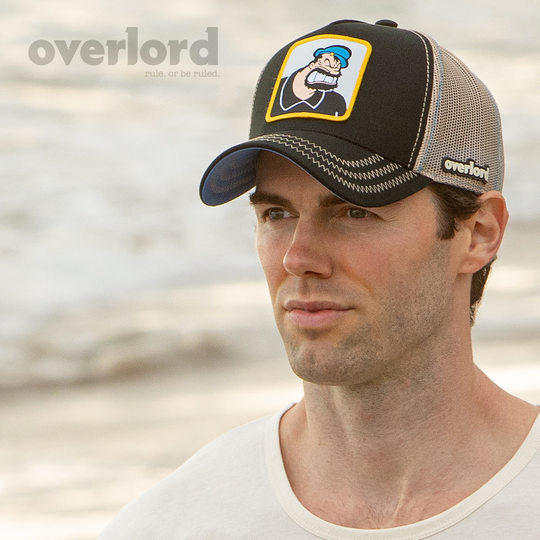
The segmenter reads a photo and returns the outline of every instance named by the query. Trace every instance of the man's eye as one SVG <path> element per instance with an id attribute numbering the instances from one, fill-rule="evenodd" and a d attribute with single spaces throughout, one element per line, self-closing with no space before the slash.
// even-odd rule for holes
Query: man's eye
<path id="1" fill-rule="evenodd" d="M 362 208 L 349 208 L 347 212 L 349 217 L 356 219 L 360 219 L 368 217 L 372 215 L 372 213 Z"/>
<path id="2" fill-rule="evenodd" d="M 287 211 L 281 208 L 271 208 L 267 210 L 266 209 L 265 215 L 268 220 L 272 221 L 276 220 L 280 220 L 291 216 L 291 214 Z"/>

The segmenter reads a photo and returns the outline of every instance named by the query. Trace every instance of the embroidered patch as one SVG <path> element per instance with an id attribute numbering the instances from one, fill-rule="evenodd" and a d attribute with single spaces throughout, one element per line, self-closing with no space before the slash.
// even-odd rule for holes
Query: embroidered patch
<path id="1" fill-rule="evenodd" d="M 266 115 L 267 122 L 288 118 L 299 117 L 318 118 L 337 121 L 346 120 L 351 114 L 354 104 L 371 51 L 371 44 L 367 41 L 331 34 L 325 34 L 299 41 L 290 48 L 279 72 Z"/>

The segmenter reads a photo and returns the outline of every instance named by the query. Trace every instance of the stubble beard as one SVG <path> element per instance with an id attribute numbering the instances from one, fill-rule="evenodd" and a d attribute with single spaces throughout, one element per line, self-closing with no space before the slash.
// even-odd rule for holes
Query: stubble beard
<path id="1" fill-rule="evenodd" d="M 313 331 L 303 332 L 300 339 L 289 336 L 283 337 L 290 364 L 293 371 L 298 377 L 307 382 L 324 385 L 337 385 L 350 384 L 372 378 L 381 367 L 382 346 L 374 340 L 366 343 L 366 329 L 359 328 L 353 333 L 334 343 L 326 339 L 319 333 Z"/>
<path id="2" fill-rule="evenodd" d="M 428 271 L 424 269 L 423 277 L 411 287 L 410 279 L 394 289 L 401 292 L 379 303 L 377 317 L 370 317 L 367 311 L 358 313 L 359 320 L 354 328 L 340 338 L 332 337 L 332 329 L 326 331 L 312 330 L 297 331 L 288 329 L 286 322 L 278 325 L 294 373 L 304 381 L 321 385 L 348 386 L 369 386 L 399 382 L 409 385 L 415 381 L 420 384 L 432 384 L 438 370 L 435 364 L 438 338 L 449 323 L 452 288 L 443 278 L 448 261 L 445 251 L 441 249 L 434 257 Z"/>

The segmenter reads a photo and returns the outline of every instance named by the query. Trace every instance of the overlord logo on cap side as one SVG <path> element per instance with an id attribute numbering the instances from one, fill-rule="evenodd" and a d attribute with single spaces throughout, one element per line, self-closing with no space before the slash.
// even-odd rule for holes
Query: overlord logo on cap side
<path id="1" fill-rule="evenodd" d="M 301 40 L 292 45 L 285 58 L 277 78 L 266 115 L 266 121 L 270 122 L 286 118 L 302 117 L 341 121 L 346 120 L 352 112 L 356 98 L 372 49 L 371 44 L 367 41 L 339 35 L 325 34 Z"/>
<path id="2" fill-rule="evenodd" d="M 442 166 L 443 170 L 465 177 L 470 177 L 478 179 L 485 184 L 488 182 L 489 174 L 489 166 L 480 166 L 476 164 L 474 160 L 471 159 L 466 162 L 462 162 L 445 157 L 442 161 Z"/>

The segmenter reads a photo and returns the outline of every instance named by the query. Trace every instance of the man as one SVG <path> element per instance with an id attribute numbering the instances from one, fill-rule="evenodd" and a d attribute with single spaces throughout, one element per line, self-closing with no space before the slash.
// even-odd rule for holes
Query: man
<path id="1" fill-rule="evenodd" d="M 488 540 L 540 538 L 540 424 L 538 408 L 507 394 L 488 379 L 473 363 L 470 330 L 484 283 L 503 236 L 508 214 L 501 192 L 503 173 L 502 139 L 497 108 L 487 89 L 461 62 L 424 34 L 400 29 L 387 20 L 371 25 L 355 21 L 338 21 L 301 38 L 277 53 L 263 71 L 255 96 L 250 140 L 223 153 L 209 167 L 200 186 L 203 202 L 219 205 L 254 188 L 250 196 L 257 218 L 257 247 L 269 287 L 276 319 L 294 372 L 304 380 L 305 398 L 280 413 L 232 431 L 205 447 L 162 483 L 125 508 L 101 539 L 281 539 Z M 273 115 L 273 107 L 283 72 L 305 65 L 305 50 L 346 44 L 351 53 L 344 83 L 347 112 L 342 116 L 303 111 Z"/>

